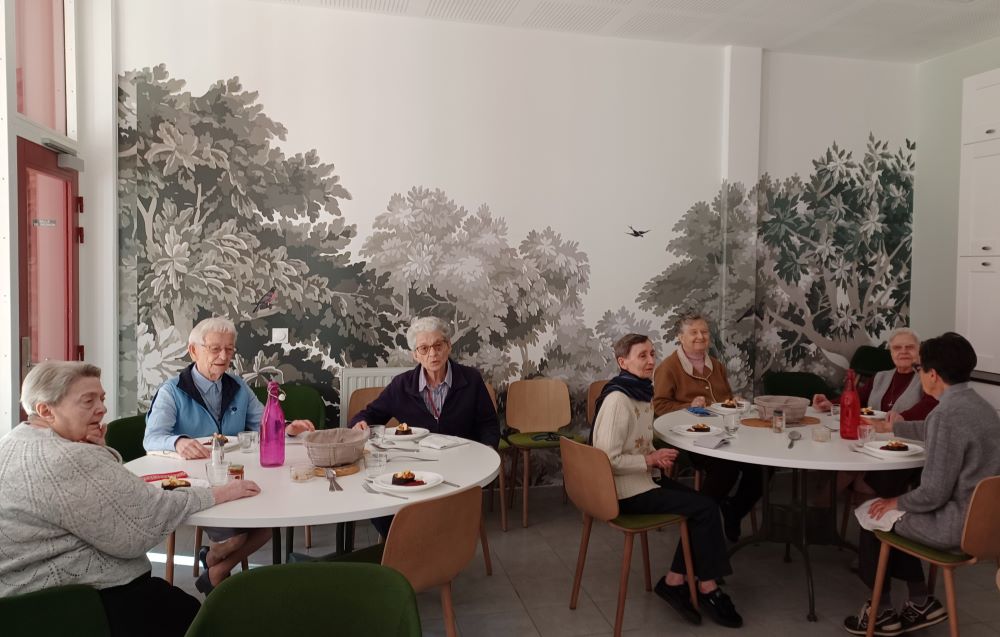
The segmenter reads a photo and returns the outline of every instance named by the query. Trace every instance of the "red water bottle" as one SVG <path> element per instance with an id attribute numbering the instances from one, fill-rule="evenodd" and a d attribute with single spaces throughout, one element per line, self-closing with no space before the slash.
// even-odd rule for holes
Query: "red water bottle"
<path id="1" fill-rule="evenodd" d="M 848 369 L 843 392 L 840 399 L 840 437 L 843 439 L 854 440 L 858 439 L 858 429 L 860 422 L 860 400 L 855 385 L 855 375 L 853 369 Z"/>
<path id="2" fill-rule="evenodd" d="M 266 467 L 280 466 L 284 463 L 285 455 L 285 418 L 279 402 L 280 389 L 276 382 L 270 381 L 268 385 L 268 397 L 260 426 L 260 465 Z"/>

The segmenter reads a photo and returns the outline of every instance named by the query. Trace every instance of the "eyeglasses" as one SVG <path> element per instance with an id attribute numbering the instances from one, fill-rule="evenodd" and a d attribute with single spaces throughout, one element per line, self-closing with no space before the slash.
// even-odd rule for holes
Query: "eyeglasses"
<path id="1" fill-rule="evenodd" d="M 227 357 L 231 357 L 235 355 L 236 351 L 238 350 L 234 347 L 210 346 L 202 345 L 199 347 L 201 347 L 209 352 L 213 356 L 217 356 L 221 353 L 225 353 Z"/>
<path id="2" fill-rule="evenodd" d="M 423 345 L 416 348 L 416 353 L 421 356 L 427 355 L 432 349 L 436 353 L 442 353 L 447 349 L 449 345 L 448 341 L 441 340 L 429 345 Z"/>

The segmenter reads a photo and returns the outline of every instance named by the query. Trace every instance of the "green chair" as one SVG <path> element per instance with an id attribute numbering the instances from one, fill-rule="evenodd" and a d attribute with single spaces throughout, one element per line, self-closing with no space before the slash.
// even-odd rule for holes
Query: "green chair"
<path id="1" fill-rule="evenodd" d="M 107 446 L 111 447 L 120 453 L 124 462 L 129 462 L 135 459 L 146 455 L 143 445 L 145 426 L 145 414 L 120 418 L 108 423 L 105 438 Z"/>
<path id="2" fill-rule="evenodd" d="M 686 518 L 680 515 L 662 514 L 621 515 L 611 465 L 606 453 L 600 449 L 563 438 L 560 443 L 564 479 L 570 499 L 583 514 L 583 528 L 569 609 L 576 609 L 592 526 L 595 519 L 607 522 L 611 527 L 625 533 L 625 538 L 614 632 L 615 637 L 621 635 L 634 539 L 635 535 L 640 535 L 643 561 L 645 590 L 652 590 L 647 532 L 678 523 L 692 603 L 697 609 L 697 598 Z"/>
<path id="3" fill-rule="evenodd" d="M 810 399 L 816 394 L 822 394 L 830 396 L 832 392 L 830 387 L 823 378 L 815 374 L 807 372 L 766 372 L 763 377 L 764 395 L 795 396 Z"/>
<path id="4" fill-rule="evenodd" d="M 382 637 L 420 637 L 421 628 L 415 593 L 405 577 L 394 569 L 366 563 L 299 563 L 262 567 L 226 578 L 206 599 L 187 633 L 186 637 L 242 637 L 288 635 L 336 635 L 340 637 L 365 637 L 375 635 Z"/>
<path id="5" fill-rule="evenodd" d="M 868 623 L 867 637 L 872 637 L 891 550 L 898 550 L 930 563 L 927 588 L 933 593 L 937 568 L 943 571 L 951 637 L 959 637 L 957 605 L 953 570 L 959 566 L 974 564 L 985 559 L 1000 560 L 1000 491 L 1000 476 L 993 476 L 980 481 L 973 493 L 966 516 L 960 545 L 961 553 L 955 553 L 939 550 L 892 532 L 875 531 L 875 535 L 881 542 L 881 546 Z"/>
<path id="6" fill-rule="evenodd" d="M 295 383 L 281 384 L 281 389 L 285 395 L 285 400 L 281 402 L 282 409 L 287 419 L 292 420 L 302 419 L 311 421 L 318 430 L 327 428 L 326 417 L 326 407 L 322 395 L 313 386 Z M 253 391 L 260 401 L 266 404 L 267 394 L 267 387 L 252 387 Z"/>
<path id="7" fill-rule="evenodd" d="M 73 635 L 77 637 L 102 637 L 110 635 L 103 604 L 98 591 L 92 587 L 81 585 L 66 585 L 0 599 L 0 626 L 4 635 Z"/>

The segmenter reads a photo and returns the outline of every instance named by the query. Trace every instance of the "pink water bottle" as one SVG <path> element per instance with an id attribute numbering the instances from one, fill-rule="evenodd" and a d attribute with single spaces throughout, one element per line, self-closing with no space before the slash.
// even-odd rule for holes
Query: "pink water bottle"
<path id="1" fill-rule="evenodd" d="M 270 381 L 268 385 L 268 397 L 260 426 L 260 465 L 266 467 L 282 466 L 285 458 L 285 419 L 279 400 L 280 389 L 276 382 Z"/>

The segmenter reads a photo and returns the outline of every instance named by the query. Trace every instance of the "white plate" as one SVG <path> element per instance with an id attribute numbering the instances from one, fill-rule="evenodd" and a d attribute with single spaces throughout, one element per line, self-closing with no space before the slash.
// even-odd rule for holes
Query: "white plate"
<path id="1" fill-rule="evenodd" d="M 873 420 L 882 420 L 886 419 L 887 413 L 886 411 L 873 410 L 871 414 L 866 414 L 862 411 L 860 415 L 865 418 Z"/>
<path id="2" fill-rule="evenodd" d="M 672 431 L 680 435 L 692 437 L 702 437 L 721 433 L 724 431 L 721 427 L 709 425 L 710 429 L 709 431 L 700 432 L 696 431 L 688 431 L 689 428 L 693 426 L 693 424 L 687 424 L 685 425 L 677 425 L 672 428 Z"/>
<path id="3" fill-rule="evenodd" d="M 726 407 L 721 403 L 714 403 L 709 406 L 708 409 L 722 415 L 741 414 L 747 409 L 748 405 L 746 401 L 741 401 L 739 403 L 741 407 L 734 408 Z"/>
<path id="4" fill-rule="evenodd" d="M 889 451 L 881 449 L 889 441 L 883 440 L 868 441 L 864 446 L 866 450 L 886 458 L 901 457 L 905 457 L 919 454 L 924 451 L 923 447 L 911 442 L 906 442 L 909 448 L 905 451 Z"/>
<path id="5" fill-rule="evenodd" d="M 395 441 L 403 442 L 409 440 L 418 440 L 428 435 L 431 432 L 425 428 L 410 426 L 409 428 L 414 433 L 407 435 L 396 435 L 396 428 L 386 428 L 384 433 L 385 439 Z"/>
<path id="6" fill-rule="evenodd" d="M 388 492 L 401 493 L 426 490 L 435 487 L 443 482 L 443 477 L 439 474 L 427 471 L 413 471 L 414 475 L 416 479 L 426 483 L 422 485 L 412 486 L 396 485 L 392 484 L 393 472 L 382 474 L 376 477 L 373 481 L 373 486 L 378 489 Z"/>

